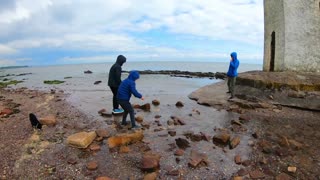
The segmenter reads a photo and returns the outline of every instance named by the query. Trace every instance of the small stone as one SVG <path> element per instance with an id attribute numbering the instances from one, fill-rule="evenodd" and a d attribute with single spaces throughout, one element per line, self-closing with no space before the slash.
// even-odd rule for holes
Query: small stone
<path id="1" fill-rule="evenodd" d="M 181 161 L 179 157 L 178 157 L 175 159 L 177 164 L 178 163 Z"/>
<path id="2" fill-rule="evenodd" d="M 161 118 L 161 115 L 155 115 L 156 120 L 157 119 Z"/>
<path id="3" fill-rule="evenodd" d="M 240 121 L 236 120 L 232 120 L 231 123 L 232 124 L 239 125 L 237 126 L 242 126 L 242 123 Z"/>
<path id="4" fill-rule="evenodd" d="M 242 180 L 243 178 L 239 176 L 235 176 L 234 178 L 233 176 L 233 180 Z"/>
<path id="5" fill-rule="evenodd" d="M 142 122 L 141 125 L 143 128 L 149 129 L 150 127 L 150 123 L 144 122 Z"/>
<path id="6" fill-rule="evenodd" d="M 259 136 L 258 135 L 258 132 L 255 132 L 252 134 L 252 138 L 253 136 L 256 140 Z"/>
<path id="7" fill-rule="evenodd" d="M 296 167 L 290 166 L 288 168 L 288 172 L 293 173 L 295 173 L 297 169 Z"/>
<path id="8" fill-rule="evenodd" d="M 139 108 L 145 111 L 150 111 L 151 107 L 150 103 L 146 103 L 146 104 L 140 106 Z"/>
<path id="9" fill-rule="evenodd" d="M 288 174 L 282 173 L 280 174 L 277 176 L 276 175 L 276 180 L 291 180 L 292 179 Z"/>
<path id="10" fill-rule="evenodd" d="M 112 180 L 114 179 L 104 176 L 100 176 L 102 177 L 98 177 L 94 180 Z"/>
<path id="11" fill-rule="evenodd" d="M 208 159 L 206 155 L 201 153 L 195 152 L 197 151 L 192 150 L 191 153 L 191 155 L 190 160 L 188 164 L 189 166 L 194 168 L 200 165 L 200 164 L 207 165 L 208 165 L 208 163 L 207 159 Z"/>
<path id="12" fill-rule="evenodd" d="M 185 105 L 180 101 L 179 100 L 176 104 L 176 107 L 183 107 Z"/>
<path id="13" fill-rule="evenodd" d="M 73 146 L 79 148 L 87 148 L 92 142 L 96 137 L 96 133 L 94 132 L 82 132 L 71 135 L 67 139 L 67 144 L 70 144 L 68 145 Z"/>
<path id="14" fill-rule="evenodd" d="M 160 105 L 160 101 L 158 100 L 154 100 L 153 99 L 152 104 L 156 106 Z"/>
<path id="15" fill-rule="evenodd" d="M 178 123 L 181 125 L 185 125 L 186 124 L 183 120 L 179 119 L 177 119 Z"/>
<path id="16" fill-rule="evenodd" d="M 147 174 L 146 174 L 143 179 L 144 180 L 156 180 L 157 178 L 157 173 L 155 172 Z"/>
<path id="17" fill-rule="evenodd" d="M 184 150 L 180 149 L 179 149 L 175 151 L 174 155 L 179 156 L 183 156 L 184 152 Z"/>
<path id="18" fill-rule="evenodd" d="M 249 172 L 250 177 L 253 179 L 260 179 L 265 177 L 265 176 L 261 171 L 257 170 Z"/>
<path id="19" fill-rule="evenodd" d="M 110 136 L 110 134 L 107 130 L 103 129 L 99 129 L 95 131 L 98 136 L 101 137 L 106 138 Z"/>
<path id="20" fill-rule="evenodd" d="M 239 120 L 246 121 L 250 121 L 251 118 L 249 116 L 245 115 L 240 115 Z"/>
<path id="21" fill-rule="evenodd" d="M 122 153 L 126 153 L 130 152 L 130 150 L 128 146 L 121 146 L 119 152 Z"/>
<path id="22" fill-rule="evenodd" d="M 172 130 L 168 131 L 168 134 L 171 136 L 175 136 L 176 135 L 176 131 Z"/>
<path id="23" fill-rule="evenodd" d="M 302 143 L 301 145 L 301 143 L 291 139 L 289 141 L 291 147 L 293 147 L 293 148 L 298 150 L 301 149 L 302 149 L 303 145 Z"/>
<path id="24" fill-rule="evenodd" d="M 96 81 L 95 80 L 94 85 L 97 85 L 101 83 L 103 81 Z"/>
<path id="25" fill-rule="evenodd" d="M 93 145 L 90 145 L 89 149 L 92 151 L 99 151 L 101 149 L 100 145 L 95 144 L 91 144 Z"/>
<path id="26" fill-rule="evenodd" d="M 236 137 L 232 139 L 230 143 L 230 149 L 234 149 L 236 147 L 240 144 L 240 138 L 238 137 Z"/>
<path id="27" fill-rule="evenodd" d="M 172 170 L 166 173 L 166 174 L 170 176 L 179 176 L 180 172 L 179 170 Z"/>
<path id="28" fill-rule="evenodd" d="M 244 160 L 246 161 L 242 161 L 242 165 L 246 167 L 251 165 L 251 161 L 249 160 Z"/>
<path id="29" fill-rule="evenodd" d="M 98 167 L 98 163 L 96 161 L 92 161 L 88 163 L 87 164 L 86 166 L 88 170 L 96 170 Z"/>
<path id="30" fill-rule="evenodd" d="M 200 132 L 201 136 L 202 136 L 202 140 L 209 141 L 210 141 L 210 136 L 209 136 L 206 134 L 202 132 Z"/>
<path id="31" fill-rule="evenodd" d="M 145 119 L 141 116 L 136 116 L 135 118 L 136 122 L 140 122 L 139 123 L 143 122 L 143 119 Z"/>
<path id="32" fill-rule="evenodd" d="M 225 132 L 223 132 L 216 134 L 213 138 L 213 143 L 223 144 L 227 144 L 227 143 L 230 139 L 230 134 L 229 134 Z"/>
<path id="33" fill-rule="evenodd" d="M 177 146 L 182 149 L 186 149 L 186 148 L 190 147 L 190 143 L 185 139 L 181 138 L 177 138 L 179 139 L 175 139 Z"/>
<path id="34" fill-rule="evenodd" d="M 240 155 L 236 155 L 234 159 L 236 164 L 241 164 L 241 156 Z"/>
<path id="35" fill-rule="evenodd" d="M 174 125 L 174 121 L 172 120 L 168 120 L 167 123 L 167 125 L 171 126 Z"/>
<path id="36" fill-rule="evenodd" d="M 69 158 L 67 161 L 68 164 L 72 164 L 73 165 L 77 164 L 77 160 L 73 158 Z"/>
<path id="37" fill-rule="evenodd" d="M 9 115 L 13 114 L 13 110 L 7 108 L 3 109 L 0 113 L 0 115 Z"/>
<path id="38" fill-rule="evenodd" d="M 48 116 L 41 118 L 39 118 L 39 122 L 44 125 L 52 126 L 56 125 L 57 121 L 56 122 L 56 117 L 53 115 L 48 115 Z"/>
<path id="39" fill-rule="evenodd" d="M 136 131 L 133 133 L 128 133 L 118 134 L 115 136 L 108 138 L 108 144 L 109 148 L 113 148 L 117 146 L 120 146 L 129 144 L 134 143 L 140 141 L 142 141 L 143 137 L 144 137 L 143 132 L 144 131 Z"/>
<path id="40" fill-rule="evenodd" d="M 148 152 L 144 154 L 142 160 L 142 164 L 141 169 L 145 171 L 153 171 L 157 170 L 160 166 L 160 155 L 149 152 Z"/>
<path id="41" fill-rule="evenodd" d="M 102 109 L 98 111 L 98 114 L 102 114 L 103 112 L 107 112 L 107 110 L 106 109 Z"/>
<path id="42" fill-rule="evenodd" d="M 248 174 L 248 170 L 247 172 L 246 170 L 242 168 L 236 173 L 240 176 L 244 176 Z"/>

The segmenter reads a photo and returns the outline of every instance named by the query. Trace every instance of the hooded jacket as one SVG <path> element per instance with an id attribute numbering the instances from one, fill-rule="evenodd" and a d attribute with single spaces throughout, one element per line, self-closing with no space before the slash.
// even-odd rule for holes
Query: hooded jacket
<path id="1" fill-rule="evenodd" d="M 126 57 L 122 55 L 119 55 L 117 58 L 116 63 L 110 68 L 108 82 L 108 86 L 113 87 L 119 87 L 119 86 L 121 82 L 121 74 L 122 70 L 121 66 L 126 62 Z"/>
<path id="2" fill-rule="evenodd" d="M 136 90 L 136 87 L 135 80 L 139 79 L 139 73 L 136 71 L 131 71 L 128 77 L 128 78 L 123 81 L 122 82 L 119 87 L 117 95 L 117 99 L 119 100 L 123 100 L 128 101 L 130 100 L 132 93 L 135 97 L 140 98 L 143 96 Z"/>
<path id="3" fill-rule="evenodd" d="M 237 70 L 239 66 L 240 63 L 238 59 L 237 58 L 237 54 L 236 52 L 232 52 L 231 55 L 231 56 L 233 59 L 230 63 L 229 68 L 227 74 L 228 77 L 237 77 L 238 75 Z"/>

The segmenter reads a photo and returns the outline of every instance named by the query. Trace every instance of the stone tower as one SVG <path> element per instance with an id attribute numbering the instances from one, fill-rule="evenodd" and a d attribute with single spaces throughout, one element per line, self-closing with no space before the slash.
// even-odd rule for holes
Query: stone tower
<path id="1" fill-rule="evenodd" d="M 263 71 L 288 71 L 311 72 L 320 72 L 320 0 L 264 0 L 265 35 L 264 36 L 264 58 Z"/>

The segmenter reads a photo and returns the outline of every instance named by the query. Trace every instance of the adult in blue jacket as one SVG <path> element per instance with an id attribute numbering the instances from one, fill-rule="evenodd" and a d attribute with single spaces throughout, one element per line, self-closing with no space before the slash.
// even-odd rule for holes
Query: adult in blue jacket
<path id="1" fill-rule="evenodd" d="M 127 125 L 126 119 L 128 114 L 130 114 L 131 124 L 131 125 L 133 129 L 140 128 L 140 126 L 136 125 L 135 120 L 134 114 L 134 110 L 130 102 L 130 99 L 132 94 L 136 97 L 142 99 L 140 100 L 144 100 L 143 96 L 136 90 L 136 86 L 135 81 L 140 77 L 138 72 L 136 71 L 131 71 L 129 74 L 128 78 L 121 82 L 121 83 L 118 90 L 117 97 L 118 101 L 120 105 L 124 110 L 124 112 L 122 122 L 121 124 L 125 126 L 126 125 Z"/>
<path id="2" fill-rule="evenodd" d="M 231 58 L 229 68 L 227 73 L 228 79 L 228 90 L 230 90 L 226 93 L 231 93 L 231 97 L 229 99 L 235 98 L 234 97 L 234 91 L 236 82 L 236 78 L 238 75 L 237 68 L 238 70 L 239 64 L 240 64 L 238 59 L 237 58 L 237 54 L 236 52 L 232 52 L 230 56 L 231 56 Z"/>

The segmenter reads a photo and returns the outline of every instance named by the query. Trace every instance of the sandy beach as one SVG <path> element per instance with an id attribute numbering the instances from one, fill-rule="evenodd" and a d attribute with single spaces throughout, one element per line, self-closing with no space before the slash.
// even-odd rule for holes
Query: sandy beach
<path id="1" fill-rule="evenodd" d="M 0 109 L 2 113 L 0 127 L 2 133 L 1 140 L 1 179 L 97 179 L 101 177 L 108 177 L 114 179 L 139 179 L 157 177 L 157 179 L 227 179 L 236 177 L 259 178 L 269 179 L 282 177 L 303 179 L 308 178 L 314 179 L 318 178 L 319 164 L 319 125 L 317 121 L 319 117 L 319 112 L 301 110 L 278 106 L 274 107 L 244 108 L 227 100 L 226 87 L 223 81 L 219 83 L 210 85 L 211 89 L 215 89 L 214 96 L 221 100 L 218 106 L 211 107 L 201 105 L 189 99 L 187 91 L 181 91 L 180 95 L 163 93 L 160 87 L 154 86 L 154 90 L 148 93 L 148 98 L 144 101 L 134 100 L 133 104 L 151 103 L 150 111 L 136 109 L 136 117 L 142 118 L 143 137 L 141 141 L 126 144 L 122 146 L 110 148 L 108 139 L 124 134 L 136 133 L 127 127 L 118 126 L 122 116 L 102 116 L 97 112 L 104 107 L 110 113 L 108 106 L 101 104 L 97 106 L 93 104 L 97 97 L 81 99 L 78 95 L 67 93 L 59 89 L 47 91 L 32 90 L 25 88 L 15 88 L 1 89 Z M 68 145 L 67 140 L 69 136 L 79 132 L 97 132 L 98 136 L 87 148 L 80 149 Z M 32 112 L 39 117 L 54 116 L 57 122 L 54 126 L 44 126 L 42 131 L 33 130 L 27 116 Z M 158 157 L 154 166 L 147 170 L 142 166 L 147 166 L 145 156 L 148 152 Z M 222 142 L 221 134 L 225 134 L 229 137 L 226 143 Z M 296 172 L 288 172 L 288 166 L 297 168 Z M 160 100 L 160 105 L 151 105 L 154 99 Z M 181 101 L 184 107 L 176 107 L 176 101 Z M 104 99 L 111 99 L 111 93 L 107 94 Z M 234 143 L 230 146 L 229 141 Z"/>

